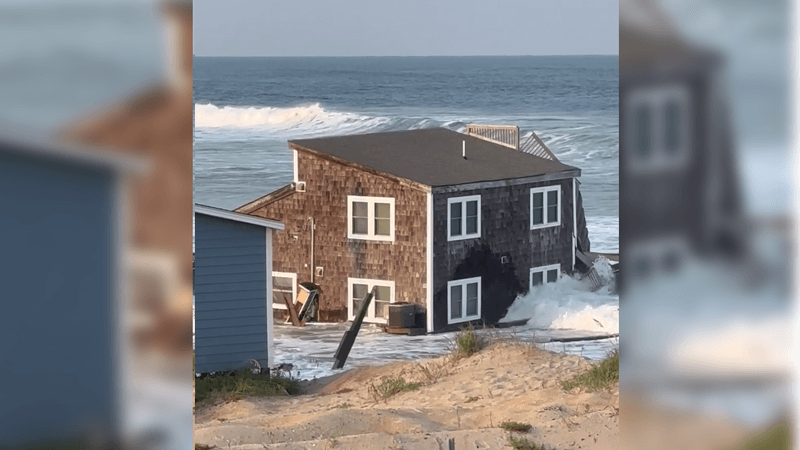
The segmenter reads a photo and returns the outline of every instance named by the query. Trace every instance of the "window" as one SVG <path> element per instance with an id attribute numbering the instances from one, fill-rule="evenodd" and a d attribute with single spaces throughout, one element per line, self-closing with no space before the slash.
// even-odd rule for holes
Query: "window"
<path id="1" fill-rule="evenodd" d="M 688 162 L 689 151 L 691 144 L 691 113 L 688 88 L 681 85 L 667 85 L 663 86 L 651 86 L 640 88 L 628 95 L 626 101 L 629 125 L 625 127 L 628 138 L 623 159 L 627 167 L 639 172 L 648 171 L 660 171 L 685 167 Z"/>
<path id="2" fill-rule="evenodd" d="M 294 273 L 272 272 L 273 288 L 272 294 L 273 298 L 273 309 L 287 309 L 284 298 L 288 298 L 292 302 L 297 298 L 297 274 Z"/>
<path id="3" fill-rule="evenodd" d="M 448 199 L 448 240 L 450 241 L 480 237 L 481 222 L 480 213 L 480 195 L 475 195 Z"/>
<path id="4" fill-rule="evenodd" d="M 348 278 L 348 316 L 349 320 L 353 320 L 359 311 L 367 294 L 373 287 L 377 287 L 375 295 L 371 302 L 364 320 L 366 322 L 386 323 L 388 320 L 388 305 L 394 302 L 394 297 L 395 285 L 393 281 L 388 281 Z"/>
<path id="5" fill-rule="evenodd" d="M 549 187 L 531 188 L 531 229 L 547 227 L 560 225 L 560 186 L 547 186 Z"/>
<path id="6" fill-rule="evenodd" d="M 394 241 L 394 210 L 395 202 L 393 198 L 348 196 L 348 238 L 355 239 L 386 241 Z"/>
<path id="7" fill-rule="evenodd" d="M 448 282 L 448 324 L 456 323 L 479 319 L 481 315 L 481 277 L 472 278 L 452 281 Z"/>
<path id="8" fill-rule="evenodd" d="M 560 277 L 560 264 L 555 264 L 546 266 L 534 268 L 530 269 L 530 287 L 531 289 L 542 284 L 556 282 Z"/>

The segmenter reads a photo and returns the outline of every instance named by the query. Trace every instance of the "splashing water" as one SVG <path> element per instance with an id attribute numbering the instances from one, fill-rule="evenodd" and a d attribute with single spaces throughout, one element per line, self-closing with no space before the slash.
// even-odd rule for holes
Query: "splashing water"
<path id="1" fill-rule="evenodd" d="M 608 260 L 601 258 L 595 262 L 594 266 L 602 280 L 608 284 L 595 292 L 590 292 L 586 281 L 563 275 L 558 281 L 538 286 L 515 300 L 503 321 L 505 322 L 529 318 L 528 327 L 551 330 L 564 329 L 605 334 L 619 334 L 619 297 L 609 289 L 614 276 Z"/>

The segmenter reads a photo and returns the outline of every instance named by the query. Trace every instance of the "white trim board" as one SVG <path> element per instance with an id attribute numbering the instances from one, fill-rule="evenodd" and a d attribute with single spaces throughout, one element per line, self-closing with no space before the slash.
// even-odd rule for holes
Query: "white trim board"
<path id="1" fill-rule="evenodd" d="M 251 224 L 268 228 L 279 230 L 283 230 L 284 226 L 283 223 L 250 215 L 238 213 L 218 208 L 198 204 L 194 204 L 194 212 L 195 214 L 199 213 L 205 215 L 238 222 Z"/>
<path id="2" fill-rule="evenodd" d="M 427 193 L 427 234 L 426 257 L 426 320 L 427 332 L 431 334 L 434 330 L 433 311 L 433 295 L 434 291 L 433 280 L 433 272 L 434 268 L 433 261 L 433 211 L 433 194 L 430 192 Z"/>
<path id="3" fill-rule="evenodd" d="M 266 275 L 268 276 L 266 284 L 266 310 L 267 332 L 267 347 L 268 367 L 272 368 L 274 364 L 274 319 L 272 299 L 272 228 L 265 228 L 266 248 Z"/>

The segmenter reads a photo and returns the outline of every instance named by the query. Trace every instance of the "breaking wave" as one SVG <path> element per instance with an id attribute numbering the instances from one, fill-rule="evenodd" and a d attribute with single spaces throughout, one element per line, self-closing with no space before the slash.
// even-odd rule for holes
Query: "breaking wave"
<path id="1" fill-rule="evenodd" d="M 563 275 L 557 282 L 542 285 L 517 298 L 509 310 L 503 322 L 529 318 L 528 327 L 554 330 L 558 329 L 583 331 L 601 334 L 619 334 L 619 297 L 611 292 L 607 286 L 595 292 L 591 292 L 584 281 Z M 596 269 L 601 276 L 612 273 L 607 260 L 602 259 L 595 263 Z"/>
<path id="2" fill-rule="evenodd" d="M 280 139 L 288 139 L 385 131 L 429 128 L 442 126 L 456 130 L 464 129 L 465 125 L 457 120 L 439 120 L 428 118 L 387 117 L 360 114 L 352 112 L 332 111 L 323 108 L 318 102 L 312 105 L 288 107 L 230 106 L 221 107 L 211 104 L 195 104 L 195 128 L 206 138 L 216 135 L 223 137 L 234 135 L 259 136 Z"/>

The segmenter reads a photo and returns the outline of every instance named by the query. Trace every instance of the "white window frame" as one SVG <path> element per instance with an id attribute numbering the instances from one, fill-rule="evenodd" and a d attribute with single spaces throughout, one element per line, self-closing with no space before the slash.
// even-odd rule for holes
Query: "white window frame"
<path id="1" fill-rule="evenodd" d="M 448 241 L 453 241 L 477 238 L 481 237 L 481 195 L 471 195 L 473 196 L 468 196 L 448 198 L 447 207 L 447 231 Z M 472 201 L 477 201 L 477 233 L 466 234 L 466 203 Z M 462 203 L 462 211 L 461 224 L 462 234 L 459 236 L 451 236 L 451 205 L 455 203 Z"/>
<path id="2" fill-rule="evenodd" d="M 447 323 L 452 324 L 466 322 L 481 319 L 482 295 L 482 286 L 481 277 L 470 278 L 450 281 L 447 286 Z M 461 285 L 463 296 L 462 307 L 462 317 L 457 319 L 452 319 L 451 300 L 451 286 Z M 466 295 L 466 288 L 468 284 L 472 284 L 477 282 L 478 286 L 477 309 L 477 315 L 467 316 L 466 313 L 467 308 Z"/>
<path id="3" fill-rule="evenodd" d="M 561 225 L 562 211 L 562 204 L 561 185 L 556 185 L 554 186 L 547 186 L 535 188 L 531 188 L 529 199 L 529 213 L 530 217 L 529 221 L 531 230 L 559 226 Z M 543 193 L 543 224 L 533 224 L 533 208 L 534 207 L 533 196 L 537 193 Z M 547 193 L 553 191 L 557 191 L 557 201 L 558 205 L 557 210 L 557 220 L 550 223 L 546 222 L 547 218 L 548 205 L 548 197 Z"/>
<path id="4" fill-rule="evenodd" d="M 367 284 L 369 293 L 372 290 L 374 286 L 382 286 L 390 288 L 390 299 L 389 303 L 392 304 L 396 302 L 395 285 L 394 281 L 370 279 L 354 278 L 348 278 L 348 296 L 347 300 L 348 314 L 348 320 L 353 321 L 357 312 L 353 309 L 353 284 Z M 375 323 L 387 323 L 388 319 L 386 319 L 375 317 L 375 303 L 373 298 L 368 309 L 367 313 L 364 318 L 364 322 Z"/>
<path id="5" fill-rule="evenodd" d="M 297 296 L 297 292 L 298 286 L 296 273 L 278 272 L 272 271 L 272 277 L 292 278 L 292 300 L 296 302 Z M 286 305 L 281 303 L 277 304 L 273 301 L 273 309 L 278 309 L 287 310 Z M 274 293 L 274 280 L 270 280 L 272 281 L 273 291 Z"/>
<path id="6" fill-rule="evenodd" d="M 395 238 L 395 198 L 386 197 L 351 196 L 347 196 L 347 231 L 349 239 L 365 240 L 394 242 Z M 388 203 L 390 206 L 390 232 L 389 236 L 375 235 L 374 212 L 374 207 L 375 203 Z M 368 203 L 368 232 L 366 235 L 353 233 L 353 202 L 363 202 Z"/>
<path id="7" fill-rule="evenodd" d="M 691 152 L 692 134 L 692 107 L 688 88 L 681 84 L 670 84 L 657 86 L 645 86 L 637 89 L 628 95 L 625 102 L 627 118 L 627 142 L 625 146 L 626 153 L 625 158 L 627 167 L 634 172 L 643 173 L 670 171 L 684 169 L 688 164 Z M 650 113 L 650 154 L 645 158 L 639 155 L 636 148 L 637 114 L 641 106 L 647 107 Z M 665 147 L 666 107 L 670 102 L 674 102 L 678 105 L 679 141 L 678 147 L 673 154 L 668 153 Z"/>
<path id="8" fill-rule="evenodd" d="M 529 274 L 529 289 L 533 289 L 533 274 L 540 272 L 543 274 L 543 284 L 547 284 L 547 272 L 556 268 L 557 272 L 556 282 L 561 278 L 561 264 L 553 264 L 551 265 L 543 266 L 531 268 Z"/>

